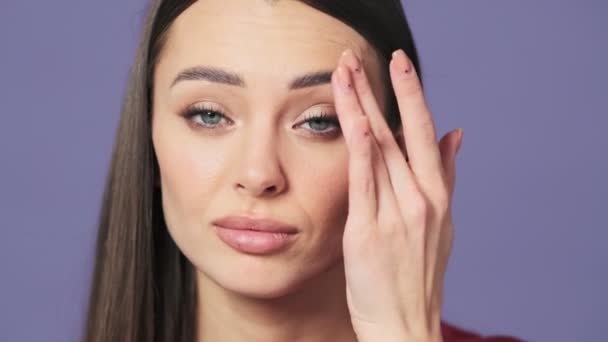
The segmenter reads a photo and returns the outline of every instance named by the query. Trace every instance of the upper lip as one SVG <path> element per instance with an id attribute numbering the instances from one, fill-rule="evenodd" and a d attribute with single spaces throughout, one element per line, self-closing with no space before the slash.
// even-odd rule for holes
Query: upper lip
<path id="1" fill-rule="evenodd" d="M 246 216 L 227 216 L 211 222 L 215 225 L 226 228 L 231 229 L 251 230 L 278 233 L 295 233 L 299 230 L 293 226 L 268 218 L 258 218 Z"/>

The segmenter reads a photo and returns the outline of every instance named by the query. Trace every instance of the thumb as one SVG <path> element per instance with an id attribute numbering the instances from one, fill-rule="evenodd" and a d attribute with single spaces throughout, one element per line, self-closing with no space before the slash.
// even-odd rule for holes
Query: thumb
<path id="1" fill-rule="evenodd" d="M 460 128 L 451 131 L 443 137 L 439 143 L 439 146 L 442 162 L 444 169 L 449 192 L 451 198 L 454 191 L 456 173 L 455 158 L 460 148 L 462 141 L 462 129 Z"/>

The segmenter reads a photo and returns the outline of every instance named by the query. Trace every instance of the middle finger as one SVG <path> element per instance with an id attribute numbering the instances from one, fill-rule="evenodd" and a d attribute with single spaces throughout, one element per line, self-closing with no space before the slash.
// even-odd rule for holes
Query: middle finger
<path id="1" fill-rule="evenodd" d="M 358 101 L 349 72 L 344 66 L 339 65 L 332 79 L 335 95 L 336 110 L 341 125 L 348 145 L 352 147 L 352 138 L 354 126 L 354 122 L 361 117 L 366 117 L 369 123 L 369 119 L 365 114 Z M 377 208 L 383 208 L 394 207 L 396 201 L 393 188 L 391 184 L 390 176 L 387 170 L 385 161 L 372 131 L 371 133 L 372 155 L 372 164 L 376 187 Z"/>

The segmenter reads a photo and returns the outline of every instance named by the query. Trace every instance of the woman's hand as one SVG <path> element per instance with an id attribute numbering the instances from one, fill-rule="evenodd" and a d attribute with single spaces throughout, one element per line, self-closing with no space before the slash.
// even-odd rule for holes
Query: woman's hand
<path id="1" fill-rule="evenodd" d="M 349 150 L 349 209 L 343 239 L 347 300 L 353 326 L 360 341 L 416 341 L 433 342 L 442 341 L 440 325 L 444 277 L 452 246 L 453 230 L 451 203 L 455 180 L 455 156 L 462 140 L 461 130 L 454 130 L 444 136 L 438 144 L 432 116 L 428 108 L 415 69 L 403 51 L 396 51 L 390 64 L 390 73 L 403 125 L 397 141 L 390 130 L 373 94 L 361 63 L 350 49 L 341 57 L 332 79 L 336 110 Z"/>

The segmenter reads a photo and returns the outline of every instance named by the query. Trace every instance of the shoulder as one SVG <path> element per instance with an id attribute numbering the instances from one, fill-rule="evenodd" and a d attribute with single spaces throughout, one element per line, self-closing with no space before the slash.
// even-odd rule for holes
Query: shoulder
<path id="1" fill-rule="evenodd" d="M 441 320 L 441 329 L 444 342 L 525 342 L 524 340 L 510 336 L 503 335 L 487 336 L 482 336 L 474 332 L 465 330 L 447 322 Z"/>

